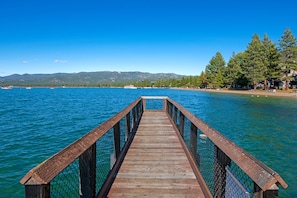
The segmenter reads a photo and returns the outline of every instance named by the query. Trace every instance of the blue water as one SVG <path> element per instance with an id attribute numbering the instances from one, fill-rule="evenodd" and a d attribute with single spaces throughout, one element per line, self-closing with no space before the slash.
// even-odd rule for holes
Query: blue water
<path id="1" fill-rule="evenodd" d="M 26 172 L 97 126 L 102 123 L 142 95 L 157 95 L 168 96 L 175 100 L 230 139 L 251 153 L 280 174 L 289 185 L 286 190 L 280 189 L 280 197 L 297 197 L 297 120 L 296 116 L 297 110 L 297 98 L 250 97 L 251 96 L 166 89 L 139 89 L 135 90 L 115 88 L 57 88 L 52 90 L 44 88 L 34 88 L 30 90 L 16 88 L 9 90 L 0 90 L 0 183 L 0 197 L 24 197 L 24 188 L 19 182 Z"/>

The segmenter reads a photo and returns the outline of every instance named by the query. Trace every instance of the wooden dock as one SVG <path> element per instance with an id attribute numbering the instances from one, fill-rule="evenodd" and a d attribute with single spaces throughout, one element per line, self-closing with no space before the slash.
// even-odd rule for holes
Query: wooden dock
<path id="1" fill-rule="evenodd" d="M 179 104 L 168 97 L 154 96 L 144 96 L 137 99 L 124 109 L 99 126 L 29 171 L 20 181 L 25 187 L 25 198 L 74 197 L 88 198 L 121 197 L 196 197 L 253 197 L 257 198 L 270 197 L 278 197 L 279 185 L 286 189 L 288 186 L 278 173 L 267 166 L 205 123 Z M 107 147 L 106 142 L 110 143 Z"/>
<path id="2" fill-rule="evenodd" d="M 107 197 L 205 197 L 187 156 L 185 151 L 174 127 L 170 121 L 166 112 L 162 111 L 158 112 L 154 111 L 145 111 L 140 122 L 137 132 L 131 145 Z"/>

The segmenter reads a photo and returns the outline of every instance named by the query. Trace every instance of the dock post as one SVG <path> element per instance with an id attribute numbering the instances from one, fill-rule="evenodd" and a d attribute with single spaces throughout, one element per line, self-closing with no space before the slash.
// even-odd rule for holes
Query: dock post
<path id="1" fill-rule="evenodd" d="M 185 117 L 183 113 L 181 112 L 180 111 L 179 122 L 179 131 L 181 136 L 184 137 L 184 123 Z"/>
<path id="2" fill-rule="evenodd" d="M 25 198 L 32 198 L 30 197 L 39 198 L 50 198 L 50 184 L 40 185 L 42 184 L 29 184 L 31 183 L 30 180 L 25 184 Z M 35 183 L 34 181 L 33 183 Z"/>
<path id="3" fill-rule="evenodd" d="M 171 118 L 172 118 L 172 108 L 173 104 L 169 103 L 167 103 L 168 105 L 168 113 Z"/>
<path id="4" fill-rule="evenodd" d="M 134 130 L 136 123 L 136 111 L 135 106 L 132 110 L 132 127 Z"/>
<path id="5" fill-rule="evenodd" d="M 80 197 L 82 198 L 95 197 L 96 193 L 96 142 L 79 157 L 79 161 L 80 181 Z"/>
<path id="6" fill-rule="evenodd" d="M 192 123 L 191 122 L 191 127 L 190 142 L 190 153 L 191 153 L 193 158 L 196 160 L 197 146 L 197 127 Z"/>
<path id="7" fill-rule="evenodd" d="M 120 122 L 119 122 L 113 127 L 114 131 L 114 156 L 116 160 L 118 159 L 120 152 Z"/>
<path id="8" fill-rule="evenodd" d="M 130 111 L 126 116 L 126 142 L 130 136 L 131 129 L 130 118 Z"/>
<path id="9" fill-rule="evenodd" d="M 163 100 L 163 109 L 166 113 L 167 109 L 167 99 L 165 97 Z"/>
<path id="10" fill-rule="evenodd" d="M 229 157 L 219 148 L 215 145 L 214 148 L 214 190 L 214 196 L 212 197 L 225 197 L 226 179 L 226 166 L 230 166 L 231 161 Z"/>
<path id="11" fill-rule="evenodd" d="M 146 108 L 146 99 L 144 98 L 142 98 L 142 103 L 143 109 L 145 112 Z"/>
<path id="12" fill-rule="evenodd" d="M 177 122 L 177 108 L 178 107 L 174 106 L 173 111 L 173 120 L 176 126 Z"/>
<path id="13" fill-rule="evenodd" d="M 278 191 L 279 189 L 277 185 L 275 184 L 273 184 L 270 188 L 265 191 L 261 191 L 263 190 L 255 183 L 254 184 L 254 198 L 268 198 L 272 197 L 277 198 L 278 196 Z"/>

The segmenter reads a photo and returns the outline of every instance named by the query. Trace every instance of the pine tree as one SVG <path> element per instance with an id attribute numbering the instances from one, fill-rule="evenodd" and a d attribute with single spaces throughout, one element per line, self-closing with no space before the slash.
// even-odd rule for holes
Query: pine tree
<path id="1" fill-rule="evenodd" d="M 213 57 L 212 58 L 209 63 L 206 67 L 206 71 L 205 72 L 207 80 L 207 84 L 211 84 L 213 88 L 222 87 L 223 85 L 223 77 L 220 76 L 224 73 L 225 67 L 225 62 L 223 57 L 220 52 L 217 52 L 215 56 Z"/>
<path id="2" fill-rule="evenodd" d="M 224 85 L 224 78 L 221 70 L 219 69 L 217 72 L 217 73 L 214 80 L 214 86 L 217 88 L 225 86 Z"/>
<path id="3" fill-rule="evenodd" d="M 240 77 L 242 74 L 242 68 L 243 58 L 242 53 L 237 54 L 237 55 L 233 52 L 232 56 L 229 61 L 226 68 L 225 77 L 225 83 L 231 86 L 231 88 L 234 88 L 237 81 Z"/>
<path id="4" fill-rule="evenodd" d="M 265 77 L 264 88 L 266 91 L 266 86 L 267 82 L 266 81 L 274 78 L 278 79 L 281 78 L 282 74 L 281 68 L 279 63 L 280 57 L 280 55 L 277 50 L 274 44 L 269 38 L 266 33 L 265 35 L 264 33 L 264 37 L 262 41 L 264 52 L 264 62 L 267 67 L 267 69 L 264 74 Z"/>
<path id="5" fill-rule="evenodd" d="M 289 86 L 289 82 L 291 78 L 289 75 L 292 70 L 297 70 L 297 41 L 293 34 L 289 28 L 287 28 L 284 33 L 281 37 L 281 39 L 278 44 L 281 56 L 281 58 L 280 62 L 281 68 L 285 76 L 284 77 L 285 82 L 286 80 L 286 85 L 285 89 L 288 90 Z"/>
<path id="6" fill-rule="evenodd" d="M 207 87 L 207 80 L 206 75 L 204 71 L 202 71 L 200 75 L 200 85 L 198 86 L 205 88 Z"/>
<path id="7" fill-rule="evenodd" d="M 249 81 L 253 83 L 254 87 L 255 90 L 256 88 L 258 83 L 259 83 L 265 80 L 265 73 L 267 72 L 267 68 L 265 64 L 263 46 L 258 35 L 254 34 L 252 38 L 252 40 L 249 44 L 246 51 L 245 50 L 246 56 L 246 61 L 244 65 L 244 71 L 245 77 L 250 80 Z"/>

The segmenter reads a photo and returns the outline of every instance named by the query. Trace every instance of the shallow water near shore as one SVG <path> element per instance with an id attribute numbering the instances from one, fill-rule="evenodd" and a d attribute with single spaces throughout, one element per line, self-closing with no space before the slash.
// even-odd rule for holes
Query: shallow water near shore
<path id="1" fill-rule="evenodd" d="M 8 90 L 0 90 L 0 99 L 1 103 L 0 114 L 0 184 L 1 197 L 24 197 L 24 188 L 18 181 L 32 168 L 51 156 L 105 121 L 128 105 L 140 96 L 155 95 L 168 96 L 182 105 L 204 121 L 272 168 L 281 175 L 290 186 L 284 190 L 280 187 L 280 197 L 297 197 L 296 165 L 297 161 L 297 99 L 291 98 L 257 97 L 252 97 L 248 95 L 222 94 L 189 90 L 155 89 L 87 88 L 58 88 L 54 89 L 40 88 L 33 88 L 29 90 L 18 88 Z"/>

